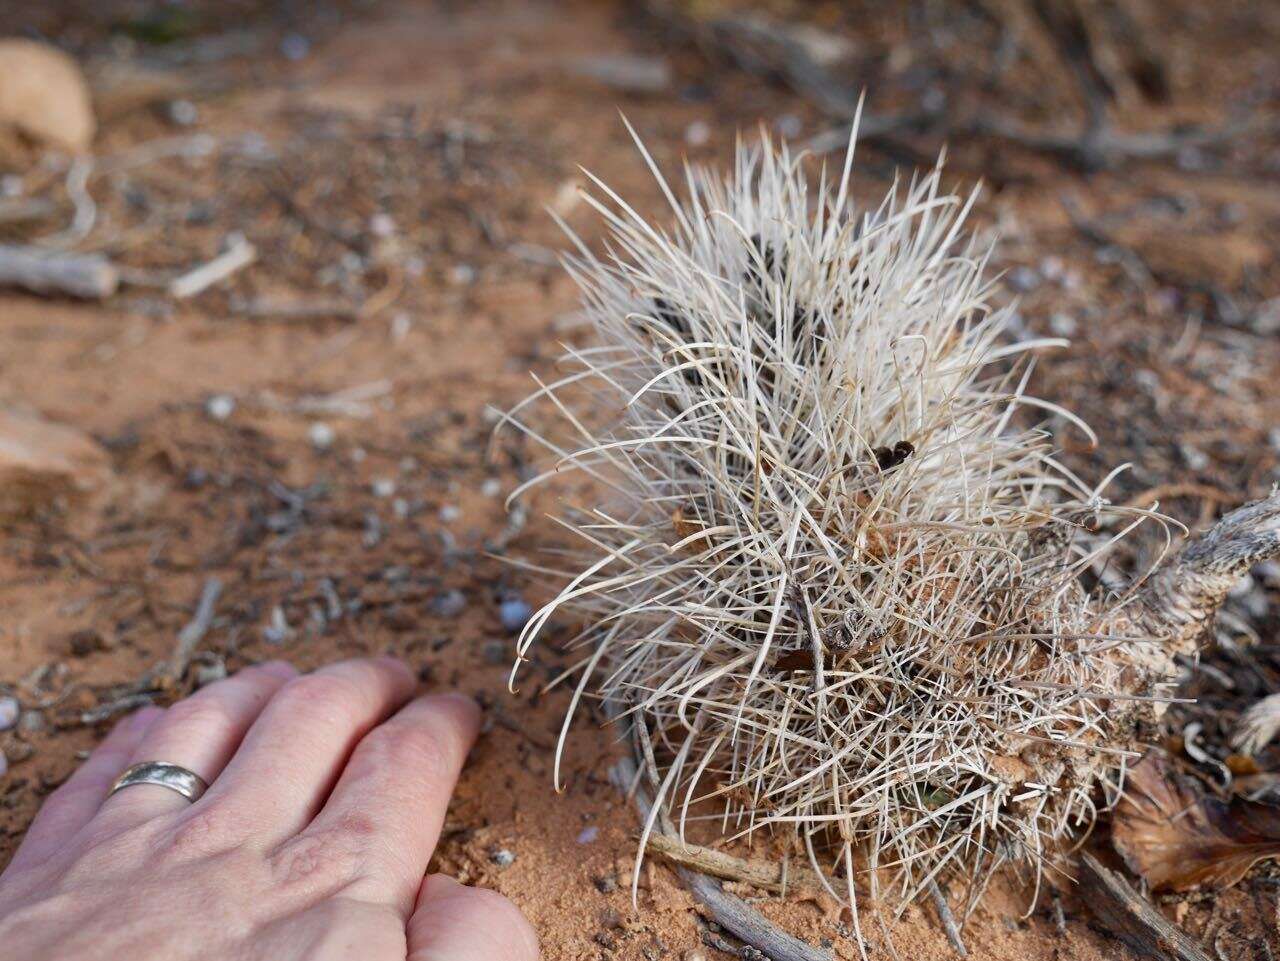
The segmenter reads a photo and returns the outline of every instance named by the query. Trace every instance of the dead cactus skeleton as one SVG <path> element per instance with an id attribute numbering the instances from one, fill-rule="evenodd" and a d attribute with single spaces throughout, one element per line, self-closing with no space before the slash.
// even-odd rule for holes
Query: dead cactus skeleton
<path id="1" fill-rule="evenodd" d="M 1055 850 L 1118 798 L 1127 765 L 1141 754 L 1143 732 L 1170 698 L 1178 656 L 1194 653 L 1205 623 L 1247 565 L 1280 552 L 1280 494 L 1238 510 L 1125 591 L 1085 587 L 1080 576 L 1154 513 L 1106 503 L 1102 484 L 1088 486 L 1054 459 L 1047 430 L 1017 426 L 1021 408 L 1045 409 L 1087 431 L 1072 413 L 1025 394 L 1031 352 L 1061 341 L 1007 342 L 1010 307 L 993 305 L 986 250 L 961 229 L 971 203 L 941 189 L 941 168 L 892 189 L 879 207 L 858 212 L 849 194 L 852 142 L 839 180 L 809 183 L 800 158 L 768 143 L 740 150 L 731 176 L 690 169 L 681 202 L 640 147 L 675 215 L 670 228 L 653 227 L 602 182 L 589 201 L 608 226 L 607 253 L 597 257 L 582 242 L 566 266 L 580 286 L 595 342 L 565 354 L 568 373 L 512 410 L 507 419 L 547 448 L 555 462 L 516 494 L 575 469 L 604 491 L 595 503 L 565 506 L 557 517 L 583 544 L 556 566 L 527 565 L 561 580 L 561 593 L 532 617 L 519 640 L 513 683 L 530 646 L 558 610 L 585 624 L 570 718 L 584 695 L 608 697 L 647 733 L 658 811 L 678 825 L 713 817 L 727 837 L 781 832 L 852 900 L 856 852 L 873 892 L 906 904 L 948 872 L 968 880 L 971 906 L 996 866 L 1013 861 L 1041 868 Z M 564 431 L 526 420 L 525 406 L 547 401 L 562 419 Z M 1099 518 L 1115 533 L 1094 533 Z"/>

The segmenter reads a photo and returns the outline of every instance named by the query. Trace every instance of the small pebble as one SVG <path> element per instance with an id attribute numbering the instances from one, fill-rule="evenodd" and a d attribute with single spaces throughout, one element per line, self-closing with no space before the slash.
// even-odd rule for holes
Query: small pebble
<path id="1" fill-rule="evenodd" d="M 434 615 L 446 618 L 453 618 L 462 614 L 467 606 L 467 600 L 465 595 L 461 590 L 452 589 L 437 596 L 431 603 L 431 610 Z"/>
<path id="2" fill-rule="evenodd" d="M 455 286 L 468 286 L 474 283 L 477 277 L 477 271 L 472 265 L 461 263 L 452 267 L 449 272 L 449 279 L 451 284 Z"/>
<path id="3" fill-rule="evenodd" d="M 684 961 L 708 961 L 707 955 L 700 950 L 688 950 L 684 955 Z"/>
<path id="4" fill-rule="evenodd" d="M 18 699 L 7 695 L 0 698 L 0 731 L 10 730 L 17 722 L 21 712 Z"/>
<path id="5" fill-rule="evenodd" d="M 197 108 L 190 100 L 173 100 L 166 106 L 167 119 L 172 123 L 178 126 L 190 126 L 196 123 L 199 116 Z"/>
<path id="6" fill-rule="evenodd" d="M 709 124 L 702 120 L 698 120 L 689 124 L 685 131 L 685 139 L 687 144 L 694 147 L 699 147 L 704 145 L 710 140 L 711 134 L 711 129 Z"/>
<path id="7" fill-rule="evenodd" d="M 481 492 L 485 497 L 498 497 L 501 493 L 501 483 L 499 479 L 495 478 L 488 478 L 482 483 Z"/>
<path id="8" fill-rule="evenodd" d="M 229 395 L 221 394 L 210 397 L 206 402 L 205 409 L 208 416 L 219 421 L 225 421 L 232 415 L 236 407 L 236 400 Z"/>
<path id="9" fill-rule="evenodd" d="M 1038 287 L 1041 282 L 1041 275 L 1032 268 L 1020 265 L 1010 270 L 1007 276 L 1007 283 L 1010 288 L 1019 293 L 1027 293 Z"/>
<path id="10" fill-rule="evenodd" d="M 455 505 L 447 504 L 440 507 L 438 514 L 440 519 L 444 523 L 450 523 L 457 520 L 461 517 L 461 510 Z"/>
<path id="11" fill-rule="evenodd" d="M 290 33 L 283 38 L 280 45 L 280 51 L 286 58 L 292 61 L 298 61 L 304 59 L 310 52 L 311 44 L 307 37 L 297 33 Z"/>
<path id="12" fill-rule="evenodd" d="M 369 226 L 370 232 L 375 236 L 381 238 L 387 238 L 393 236 L 396 232 L 396 225 L 392 217 L 384 212 L 377 212 L 370 219 Z"/>
<path id="13" fill-rule="evenodd" d="M 195 680 L 197 687 L 203 687 L 207 685 L 226 678 L 228 673 L 225 664 L 220 661 L 208 664 L 200 664 L 195 670 Z"/>
<path id="14" fill-rule="evenodd" d="M 495 851 L 491 854 L 490 859 L 493 863 L 502 868 L 508 867 L 514 863 L 516 859 L 516 854 L 508 849 L 500 849 Z"/>
<path id="15" fill-rule="evenodd" d="M 583 845 L 594 843 L 598 838 L 599 834 L 599 828 L 593 825 L 585 828 L 578 834 L 576 841 L 578 844 Z"/>
<path id="16" fill-rule="evenodd" d="M 37 710 L 29 710 L 21 713 L 18 723 L 19 730 L 24 733 L 37 733 L 44 730 L 47 725 L 46 719 L 43 713 Z"/>
<path id="17" fill-rule="evenodd" d="M 394 495 L 396 491 L 396 485 L 394 480 L 387 478 L 378 478 L 373 481 L 371 485 L 372 493 L 376 496 L 382 498 L 388 498 Z"/>
<path id="18" fill-rule="evenodd" d="M 311 424 L 308 430 L 308 436 L 311 443 L 317 450 L 326 450 L 332 446 L 336 436 L 334 429 L 329 424 L 322 422 L 316 422 Z"/>
<path id="19" fill-rule="evenodd" d="M 502 601 L 499 606 L 499 615 L 502 626 L 511 633 L 521 630 L 532 615 L 532 607 L 522 599 L 517 597 L 511 597 Z"/>
<path id="20" fill-rule="evenodd" d="M 789 139 L 794 139 L 800 136 L 803 131 L 803 122 L 798 115 L 791 113 L 787 113 L 778 117 L 775 122 L 775 128 L 782 137 Z"/>
<path id="21" fill-rule="evenodd" d="M 1055 313 L 1050 317 L 1049 326 L 1051 331 L 1055 336 L 1068 337 L 1075 335 L 1077 328 L 1077 323 L 1075 319 L 1069 315 L 1064 313 Z"/>

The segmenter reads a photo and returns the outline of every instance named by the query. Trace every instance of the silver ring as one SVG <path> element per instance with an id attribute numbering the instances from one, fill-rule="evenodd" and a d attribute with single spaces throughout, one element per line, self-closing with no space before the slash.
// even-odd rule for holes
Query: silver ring
<path id="1" fill-rule="evenodd" d="M 207 783 L 195 773 L 181 766 L 165 762 L 151 761 L 133 765 L 117 778 L 108 793 L 108 797 L 127 787 L 143 784 L 151 784 L 161 786 L 174 791 L 193 803 L 199 799 L 208 788 Z"/>

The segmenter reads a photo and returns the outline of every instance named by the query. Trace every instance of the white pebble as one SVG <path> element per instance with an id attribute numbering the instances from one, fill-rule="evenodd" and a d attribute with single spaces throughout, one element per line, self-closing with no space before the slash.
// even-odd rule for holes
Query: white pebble
<path id="1" fill-rule="evenodd" d="M 599 835 L 599 828 L 593 825 L 585 828 L 577 835 L 576 842 L 580 845 L 591 844 L 597 840 Z"/>
<path id="2" fill-rule="evenodd" d="M 381 238 L 387 238 L 393 236 L 396 232 L 396 225 L 392 217 L 384 212 L 377 212 L 370 219 L 369 226 L 370 232 L 375 236 Z"/>
<path id="3" fill-rule="evenodd" d="M 336 437 L 334 429 L 329 424 L 322 422 L 315 422 L 308 428 L 308 436 L 311 443 L 317 450 L 325 450 L 331 447 Z"/>
<path id="4" fill-rule="evenodd" d="M 515 862 L 516 858 L 515 853 L 507 849 L 500 849 L 492 853 L 491 857 L 491 861 L 500 867 L 504 868 L 508 867 Z"/>
<path id="5" fill-rule="evenodd" d="M 711 129 L 709 124 L 702 120 L 698 120 L 689 124 L 685 131 L 685 139 L 687 144 L 694 147 L 699 147 L 705 145 L 710 139 L 711 133 Z"/>
<path id="6" fill-rule="evenodd" d="M 488 478 L 483 483 L 481 489 L 482 494 L 487 497 L 496 497 L 500 495 L 501 491 L 501 482 L 496 478 Z"/>
<path id="7" fill-rule="evenodd" d="M 11 696 L 0 697 L 0 731 L 7 731 L 15 725 L 21 712 L 18 700 Z"/>
<path id="8" fill-rule="evenodd" d="M 376 496 L 382 498 L 387 498 L 393 496 L 397 490 L 395 481 L 389 478 L 378 478 L 373 481 L 371 485 L 372 493 Z"/>
<path id="9" fill-rule="evenodd" d="M 1073 336 L 1077 330 L 1077 323 L 1075 319 L 1069 315 L 1064 313 L 1054 313 L 1050 319 L 1049 325 L 1051 330 L 1055 336 L 1066 337 Z"/>
<path id="10" fill-rule="evenodd" d="M 455 505 L 447 504 L 441 506 L 438 513 L 441 521 L 445 523 L 450 523 L 457 520 L 461 515 L 461 510 Z"/>
<path id="11" fill-rule="evenodd" d="M 206 402 L 205 409 L 208 416 L 219 421 L 225 421 L 233 414 L 236 408 L 236 401 L 232 396 L 224 394 L 211 396 Z"/>

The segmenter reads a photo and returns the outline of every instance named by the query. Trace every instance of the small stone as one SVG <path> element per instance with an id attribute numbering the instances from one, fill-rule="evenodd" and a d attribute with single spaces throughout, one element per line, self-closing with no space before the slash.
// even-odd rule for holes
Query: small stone
<path id="1" fill-rule="evenodd" d="M 606 875 L 593 878 L 593 884 L 600 893 L 605 894 L 611 893 L 617 889 L 617 883 L 616 878 L 612 875 Z"/>
<path id="2" fill-rule="evenodd" d="M 43 713 L 37 710 L 28 710 L 21 713 L 18 723 L 18 728 L 23 734 L 38 733 L 44 730 L 47 726 L 47 722 Z"/>
<path id="3" fill-rule="evenodd" d="M 459 616 L 467 609 L 467 597 L 461 590 L 451 589 L 437 596 L 431 603 L 431 611 L 436 616 L 447 618 L 453 618 Z"/>
<path id="4" fill-rule="evenodd" d="M 476 268 L 469 264 L 463 263 L 459 263 L 450 268 L 449 273 L 449 280 L 452 285 L 460 287 L 469 286 L 475 282 L 477 278 L 477 273 Z"/>
<path id="5" fill-rule="evenodd" d="M 499 606 L 499 616 L 502 626 L 508 631 L 514 633 L 522 629 L 532 615 L 532 607 L 520 597 L 509 597 L 501 602 Z"/>
<path id="6" fill-rule="evenodd" d="M 793 113 L 786 113 L 778 117 L 775 122 L 775 127 L 780 136 L 787 139 L 797 139 L 803 131 L 803 122 L 799 116 Z"/>
<path id="7" fill-rule="evenodd" d="M 683 957 L 685 961 L 708 961 L 707 955 L 703 951 L 694 949 L 686 952 Z"/>
<path id="8" fill-rule="evenodd" d="M 323 422 L 316 422 L 311 424 L 308 430 L 308 437 L 312 445 L 318 450 L 326 450 L 330 448 L 336 438 L 335 430 L 328 424 Z"/>
<path id="9" fill-rule="evenodd" d="M 11 695 L 0 696 L 0 732 L 12 729 L 17 722 L 21 712 L 18 700 Z"/>
<path id="10" fill-rule="evenodd" d="M 687 144 L 693 147 L 700 147 L 709 142 L 711 135 L 711 130 L 710 126 L 706 121 L 698 120 L 689 124 L 686 128 L 684 136 Z"/>
<path id="11" fill-rule="evenodd" d="M 1050 329 L 1054 335 L 1062 337 L 1069 337 L 1074 336 L 1077 330 L 1077 323 L 1074 318 L 1067 314 L 1058 312 L 1051 315 L 1049 323 Z"/>
<path id="12" fill-rule="evenodd" d="M 488 478 L 483 483 L 481 487 L 481 493 L 487 497 L 498 497 L 501 493 L 501 482 L 496 478 Z"/>
<path id="13" fill-rule="evenodd" d="M 218 421 L 225 421 L 233 414 L 236 408 L 236 400 L 229 395 L 222 394 L 212 396 L 206 401 L 205 410 L 208 416 Z"/>
<path id="14" fill-rule="evenodd" d="M 303 59 L 310 53 L 311 43 L 307 37 L 297 33 L 290 33 L 283 38 L 280 45 L 280 51 L 285 58 L 295 62 Z"/>
<path id="15" fill-rule="evenodd" d="M 1010 270 L 1007 276 L 1007 285 L 1016 292 L 1023 293 L 1030 292 L 1040 285 L 1042 278 L 1036 270 L 1027 266 L 1019 265 Z"/>
<path id="16" fill-rule="evenodd" d="M 173 124 L 184 127 L 193 125 L 198 121 L 199 115 L 197 107 L 190 100 L 180 99 L 169 102 L 166 107 L 167 119 Z"/>
<path id="17" fill-rule="evenodd" d="M 490 860 L 496 865 L 502 868 L 506 868 L 512 865 L 516 859 L 516 853 L 504 848 L 494 851 L 490 856 Z"/>
<path id="18" fill-rule="evenodd" d="M 580 845 L 584 845 L 593 843 L 598 839 L 599 833 L 599 828 L 595 825 L 584 828 L 578 835 L 575 842 Z"/>
<path id="19" fill-rule="evenodd" d="M 29 39 L 16 37 L 0 40 L 0 134 L 11 136 L 16 133 L 25 139 L 71 153 L 82 153 L 91 146 L 96 127 L 92 99 L 88 83 L 75 59 L 52 45 Z"/>
<path id="20" fill-rule="evenodd" d="M 378 478 L 373 481 L 371 485 L 371 490 L 374 495 L 381 498 L 388 498 L 394 495 L 396 491 L 396 485 L 395 481 L 389 478 Z"/>
<path id="21" fill-rule="evenodd" d="M 461 510 L 455 505 L 447 504 L 440 507 L 438 513 L 440 520 L 444 523 L 450 523 L 458 520 L 461 516 Z"/>
<path id="22" fill-rule="evenodd" d="M 49 421 L 33 413 L 0 407 L 0 519 L 19 519 L 48 509 L 98 503 L 113 479 L 109 455 L 93 438 L 73 427 Z"/>
<path id="23" fill-rule="evenodd" d="M 194 676 L 197 687 L 203 687 L 227 677 L 228 673 L 225 664 L 220 660 L 213 663 L 197 665 Z"/>
<path id="24" fill-rule="evenodd" d="M 396 225 L 392 217 L 384 212 L 377 212 L 370 218 L 369 227 L 370 232 L 375 236 L 381 238 L 388 238 L 392 236 L 396 233 Z"/>

